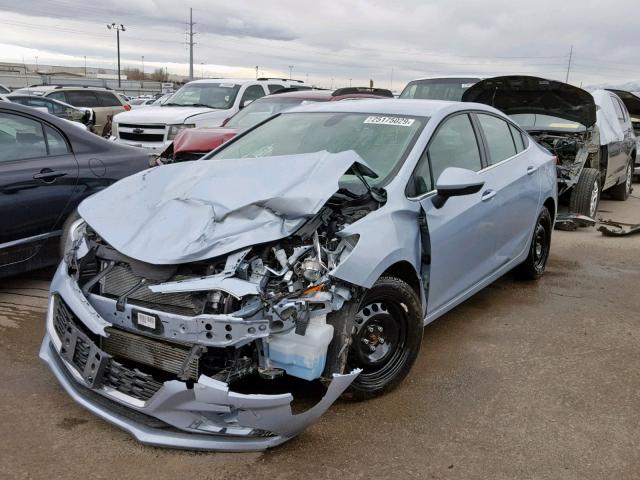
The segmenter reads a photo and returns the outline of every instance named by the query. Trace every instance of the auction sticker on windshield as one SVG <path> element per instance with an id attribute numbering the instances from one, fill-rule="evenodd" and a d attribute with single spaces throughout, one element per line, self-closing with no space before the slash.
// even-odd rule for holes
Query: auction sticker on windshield
<path id="1" fill-rule="evenodd" d="M 370 116 L 365 119 L 364 123 L 367 124 L 393 125 L 400 126 L 411 126 L 415 120 L 410 118 L 397 117 L 375 116 Z"/>

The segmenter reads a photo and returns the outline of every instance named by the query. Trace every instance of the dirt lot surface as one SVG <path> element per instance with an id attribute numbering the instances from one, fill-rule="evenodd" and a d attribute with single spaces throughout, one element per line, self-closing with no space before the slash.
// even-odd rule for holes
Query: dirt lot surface
<path id="1" fill-rule="evenodd" d="M 574 232 L 555 232 L 547 274 L 539 283 L 518 283 L 509 275 L 426 328 L 421 353 L 413 371 L 401 387 L 387 396 L 364 403 L 339 402 L 312 428 L 293 441 L 266 453 L 224 454 L 164 450 L 141 445 L 126 434 L 75 405 L 36 356 L 43 333 L 49 270 L 0 281 L 0 478 L 5 479 L 184 479 L 262 478 L 277 479 L 325 478 L 578 479 L 638 479 L 640 470 L 640 237 L 606 238 L 592 228 Z M 602 201 L 600 217 L 640 223 L 640 197 L 624 202 Z"/>

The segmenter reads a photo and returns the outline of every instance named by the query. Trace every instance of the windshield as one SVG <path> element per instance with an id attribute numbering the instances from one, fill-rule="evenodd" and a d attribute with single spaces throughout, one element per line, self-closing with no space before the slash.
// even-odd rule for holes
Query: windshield
<path id="1" fill-rule="evenodd" d="M 229 83 L 192 83 L 184 86 L 173 95 L 161 106 L 197 106 L 221 109 L 229 109 L 233 104 L 240 88 L 240 85 Z"/>
<path id="2" fill-rule="evenodd" d="M 276 97 L 272 98 L 266 98 L 257 100 L 240 111 L 227 122 L 226 127 L 235 128 L 247 129 L 284 110 L 292 108 L 295 106 L 315 102 L 311 100 L 306 100 L 299 98 L 279 98 Z"/>
<path id="3" fill-rule="evenodd" d="M 357 153 L 378 176 L 377 182 L 381 183 L 405 157 L 414 141 L 429 119 L 424 117 L 366 114 L 360 113 L 297 112 L 282 114 L 276 117 L 234 141 L 208 158 L 221 159 L 291 155 L 326 151 L 332 153 L 338 153 L 351 150 Z"/>
<path id="4" fill-rule="evenodd" d="M 446 100 L 451 101 L 460 101 L 465 91 L 479 81 L 479 78 L 443 78 L 439 79 L 419 80 L 410 82 L 401 93 L 400 98 L 417 99 Z"/>

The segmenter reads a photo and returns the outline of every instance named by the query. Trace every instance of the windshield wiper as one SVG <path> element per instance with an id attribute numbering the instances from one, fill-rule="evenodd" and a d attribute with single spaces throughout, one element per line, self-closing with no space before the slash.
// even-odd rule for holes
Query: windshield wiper
<path id="1" fill-rule="evenodd" d="M 385 190 L 375 186 L 371 186 L 367 181 L 361 171 L 358 165 L 354 165 L 351 169 L 357 178 L 362 182 L 366 189 L 373 199 L 380 203 L 386 203 L 386 192 Z"/>

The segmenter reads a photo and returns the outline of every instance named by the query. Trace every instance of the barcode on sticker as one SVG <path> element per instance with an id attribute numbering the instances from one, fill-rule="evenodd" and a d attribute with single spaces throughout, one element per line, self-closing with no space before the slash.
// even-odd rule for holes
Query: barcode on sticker
<path id="1" fill-rule="evenodd" d="M 411 126 L 415 120 L 410 118 L 398 117 L 374 116 L 368 116 L 364 122 L 366 124 L 392 125 L 399 126 Z"/>
<path id="2" fill-rule="evenodd" d="M 154 316 L 153 316 L 138 312 L 137 315 L 137 320 L 139 325 L 145 327 L 152 329 L 156 329 L 156 320 Z"/>

